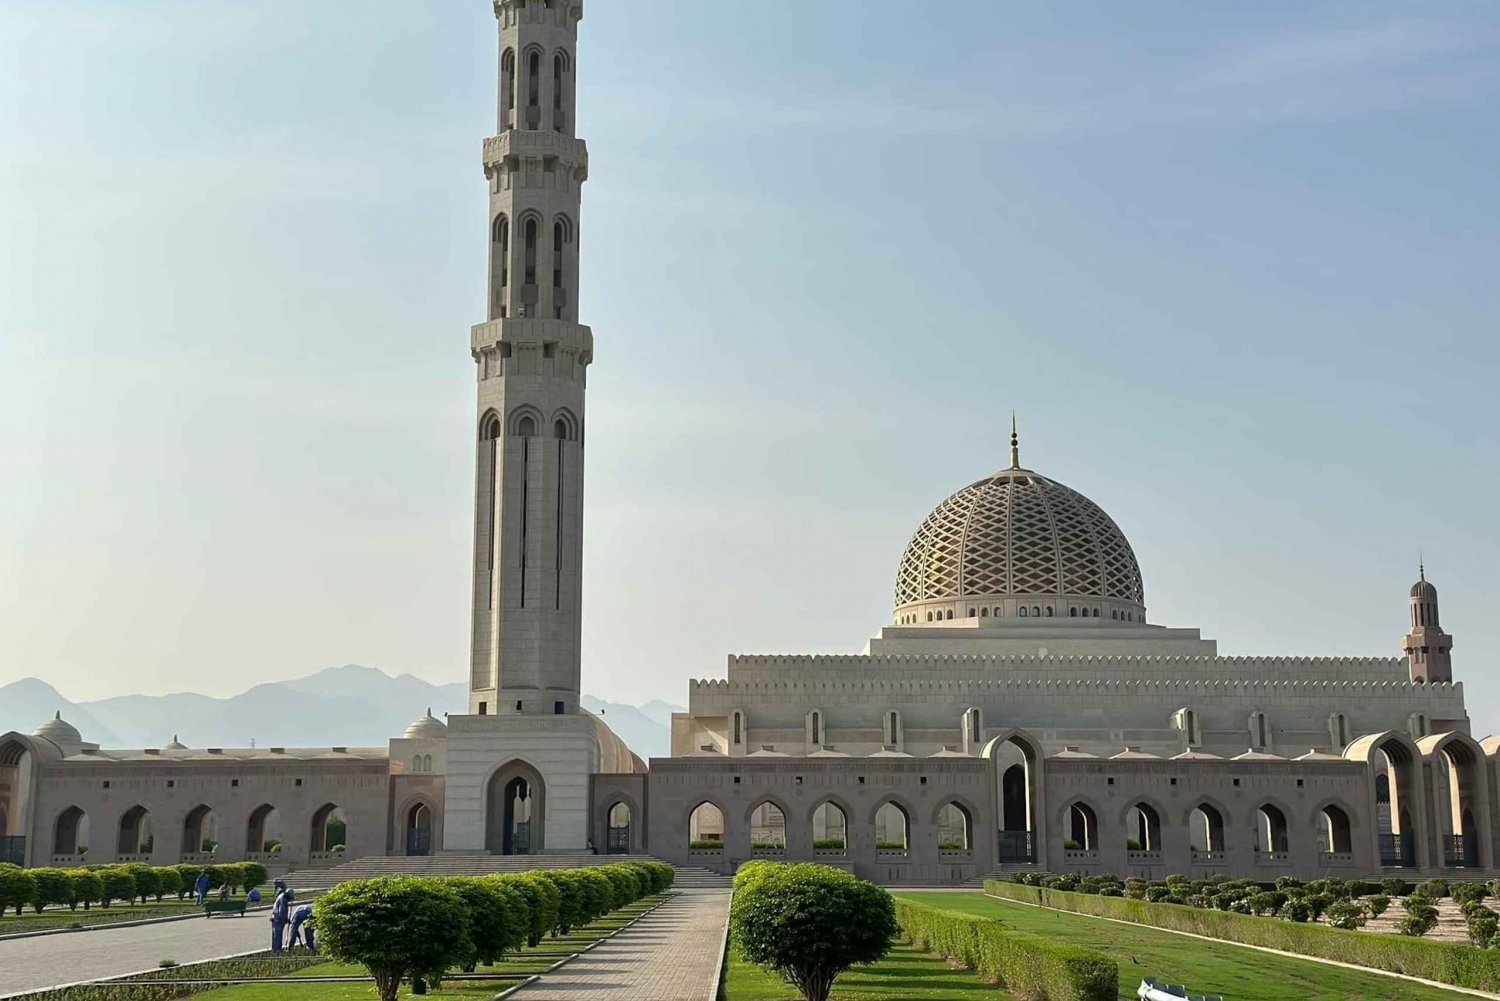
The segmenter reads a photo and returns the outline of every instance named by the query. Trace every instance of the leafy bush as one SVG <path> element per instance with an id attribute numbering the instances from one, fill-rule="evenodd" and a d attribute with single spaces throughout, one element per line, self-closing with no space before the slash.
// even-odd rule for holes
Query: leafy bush
<path id="1" fill-rule="evenodd" d="M 162 877 L 159 869 L 144 863 L 133 863 L 123 867 L 129 872 L 135 883 L 135 897 L 143 903 L 149 898 L 159 898 L 162 885 Z"/>
<path id="2" fill-rule="evenodd" d="M 157 870 L 159 879 L 158 891 L 155 898 L 159 901 L 164 895 L 171 894 L 181 896 L 182 882 L 181 876 L 176 867 L 162 867 Z"/>
<path id="3" fill-rule="evenodd" d="M 1164 886 L 1148 886 L 1145 891 L 1145 899 L 1150 902 L 1155 903 L 1164 901 L 1172 895 L 1170 889 Z"/>
<path id="4" fill-rule="evenodd" d="M 1313 916 L 1313 910 L 1306 902 L 1304 898 L 1291 898 L 1283 907 L 1280 912 L 1280 917 L 1285 920 L 1300 923 L 1308 922 Z"/>
<path id="5" fill-rule="evenodd" d="M 1366 910 L 1359 904 L 1344 899 L 1329 906 L 1326 912 L 1327 922 L 1331 927 L 1347 930 L 1356 930 L 1364 926 L 1367 921 Z"/>
<path id="6" fill-rule="evenodd" d="M 108 908 L 114 900 L 123 900 L 133 902 L 137 889 L 137 884 L 133 874 L 126 868 L 114 866 L 107 866 L 97 871 L 102 883 L 102 890 L 100 900 L 101 906 Z"/>
<path id="7" fill-rule="evenodd" d="M 1248 900 L 1253 913 L 1260 915 L 1273 915 L 1278 914 L 1288 901 L 1287 893 L 1279 891 L 1263 891 L 1252 895 Z"/>
<path id="8" fill-rule="evenodd" d="M 1447 880 L 1433 878 L 1425 881 L 1418 885 L 1415 892 L 1432 900 L 1440 900 L 1448 897 L 1450 888 Z"/>
<path id="9" fill-rule="evenodd" d="M 993 979 L 1014 997 L 1050 1001 L 1115 1001 L 1119 968 L 1114 961 L 1096 952 L 1006 928 L 1003 923 L 902 900 L 896 902 L 896 917 L 902 932 L 917 948 L 936 952 L 965 964 L 987 979 Z"/>
<path id="10" fill-rule="evenodd" d="M 986 892 L 996 896 L 1078 913 L 1109 918 L 1243 944 L 1264 947 L 1428 979 L 1446 984 L 1485 991 L 1500 991 L 1500 949 L 1477 950 L 1468 945 L 1426 940 L 1419 938 L 1345 931 L 1317 924 L 1300 924 L 1229 913 L 1023 887 L 991 880 L 985 883 Z"/>
<path id="11" fill-rule="evenodd" d="M 474 950 L 464 898 L 452 887 L 439 880 L 408 877 L 385 877 L 339 884 L 316 902 L 314 912 L 321 951 L 332 959 L 360 964 L 370 972 L 382 1001 L 396 1001 L 399 984 L 404 977 L 439 979 L 444 971 L 467 960 Z"/>
<path id="12" fill-rule="evenodd" d="M 104 888 L 102 879 L 93 871 L 81 868 L 66 870 L 71 887 L 70 909 L 75 910 L 80 902 L 86 911 L 90 909 L 92 904 L 102 900 Z"/>
<path id="13" fill-rule="evenodd" d="M 29 902 L 37 914 L 41 913 L 47 905 L 67 905 L 73 902 L 72 884 L 67 875 L 67 870 L 55 868 L 36 868 L 29 871 L 33 879 L 33 892 Z"/>
<path id="14" fill-rule="evenodd" d="M 887 891 L 836 868 L 805 863 L 788 865 L 750 864 L 737 873 L 730 920 L 735 945 L 746 960 L 770 968 L 798 990 L 806 1001 L 826 1001 L 835 979 L 851 965 L 873 963 L 886 955 L 897 930 L 894 901 Z"/>
<path id="15" fill-rule="evenodd" d="M 815 839 L 813 845 L 814 849 L 839 849 L 841 850 L 845 848 L 845 840 L 842 838 L 823 838 L 821 839 Z"/>
<path id="16" fill-rule="evenodd" d="M 1307 905 L 1311 913 L 1311 920 L 1315 921 L 1319 920 L 1327 909 L 1335 900 L 1326 893 L 1311 893 L 1301 899 Z"/>
<path id="17" fill-rule="evenodd" d="M 34 878 L 31 873 L 17 866 L 9 864 L 0 864 L 0 915 L 8 908 L 13 907 L 18 915 L 22 913 L 23 908 L 32 901 L 36 891 Z"/>
<path id="18" fill-rule="evenodd" d="M 1377 918 L 1384 914 L 1391 902 L 1390 897 L 1384 894 L 1376 894 L 1363 899 L 1363 905 L 1370 918 Z"/>
<path id="19" fill-rule="evenodd" d="M 529 922 L 527 945 L 534 947 L 558 925 L 560 894 L 555 884 L 535 871 L 497 877 L 526 897 Z"/>
<path id="20" fill-rule="evenodd" d="M 1408 909 L 1406 914 L 1397 921 L 1396 928 L 1401 935 L 1413 937 L 1420 937 L 1425 935 L 1433 929 L 1438 922 L 1438 911 L 1434 906 L 1428 904 Z"/>
<path id="21" fill-rule="evenodd" d="M 506 951 L 518 949 L 525 937 L 525 924 L 509 911 L 518 904 L 511 895 L 502 891 L 500 885 L 484 878 L 460 876 L 443 879 L 442 883 L 453 890 L 460 899 L 468 920 L 467 948 L 458 961 L 461 968 L 471 973 L 479 964 L 488 965 L 499 961 Z"/>
<path id="22" fill-rule="evenodd" d="M 1424 895 L 1419 893 L 1414 893 L 1401 901 L 1401 906 L 1409 913 L 1415 910 L 1433 907 L 1432 901 Z"/>
<path id="23" fill-rule="evenodd" d="M 690 849 L 709 850 L 718 850 L 723 848 L 723 841 L 714 839 L 696 839 L 689 842 Z"/>
<path id="24" fill-rule="evenodd" d="M 1460 905 L 1471 902 L 1481 902 L 1490 896 L 1488 886 L 1482 883 L 1455 883 L 1450 886 L 1450 898 Z"/>
<path id="25" fill-rule="evenodd" d="M 1394 877 L 1388 877 L 1380 880 L 1381 892 L 1390 897 L 1400 897 L 1408 895 L 1412 889 L 1412 884 L 1406 880 Z"/>
<path id="26" fill-rule="evenodd" d="M 1487 948 L 1495 938 L 1497 933 L 1500 929 L 1500 918 L 1495 912 L 1482 907 L 1467 917 L 1467 928 L 1471 944 L 1482 949 Z"/>

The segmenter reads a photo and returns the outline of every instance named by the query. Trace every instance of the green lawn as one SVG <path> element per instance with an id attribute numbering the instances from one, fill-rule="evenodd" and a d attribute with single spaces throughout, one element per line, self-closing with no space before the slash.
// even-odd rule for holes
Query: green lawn
<path id="1" fill-rule="evenodd" d="M 1057 941 L 1068 941 L 1106 953 L 1120 965 L 1119 997 L 1133 999 L 1143 976 L 1186 985 L 1193 994 L 1220 994 L 1227 998 L 1261 1001 L 1460 1001 L 1473 996 L 1383 976 L 1274 955 L 1227 943 L 1204 941 L 1154 929 L 1024 905 L 991 897 L 981 893 L 905 892 L 897 896 L 946 909 L 994 918 L 1018 930 L 1040 934 Z"/>
<path id="2" fill-rule="evenodd" d="M 13 909 L 0 919 L 0 935 L 4 935 L 66 927 L 75 924 L 86 926 L 123 922 L 191 913 L 197 910 L 190 900 L 165 899 L 160 902 L 132 905 L 116 901 L 108 908 L 102 908 L 97 905 L 86 911 L 82 907 L 71 911 L 64 905 L 51 905 L 38 915 L 28 907 L 22 915 L 16 915 Z"/>
<path id="3" fill-rule="evenodd" d="M 968 1000 L 1002 1001 L 1009 996 L 983 983 L 970 971 L 952 969 L 942 960 L 914 950 L 908 945 L 896 945 L 884 960 L 870 967 L 856 967 L 842 974 L 835 983 L 831 1001 L 906 1001 L 910 999 L 930 999 L 934 1001 L 964 1001 Z M 798 994 L 778 976 L 746 962 L 731 949 L 725 985 L 725 1001 L 796 1001 Z"/>

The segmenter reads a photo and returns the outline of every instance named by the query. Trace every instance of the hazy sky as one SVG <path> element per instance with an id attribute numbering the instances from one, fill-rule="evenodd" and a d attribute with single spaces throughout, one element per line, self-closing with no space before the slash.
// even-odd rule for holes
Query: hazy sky
<path id="1" fill-rule="evenodd" d="M 685 701 L 687 678 L 721 676 L 727 652 L 854 652 L 888 618 L 897 559 L 913 528 L 942 497 L 1004 464 L 1007 415 L 1020 411 L 1025 463 L 1086 493 L 1114 515 L 1141 559 L 1152 621 L 1201 627 L 1228 654 L 1396 655 L 1420 550 L 1437 585 L 1477 731 L 1500 730 L 1497 374 L 1500 8 L 1492 3 L 898 2 L 891 0 L 590 0 L 581 32 L 579 126 L 592 151 L 582 224 L 582 319 L 593 326 L 586 539 L 585 690 L 610 699 Z M 466 677 L 474 390 L 467 327 L 482 318 L 486 223 L 479 143 L 494 130 L 495 27 L 488 0 L 258 0 L 248 3 L 4 0 L 0 24 L 0 682 L 38 674 L 73 698 L 191 689 L 218 695 L 350 660 L 443 682 Z"/>

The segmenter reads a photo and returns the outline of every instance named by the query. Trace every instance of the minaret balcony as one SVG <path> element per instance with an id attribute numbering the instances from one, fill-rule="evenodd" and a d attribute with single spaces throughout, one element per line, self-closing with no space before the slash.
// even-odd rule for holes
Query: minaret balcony
<path id="1" fill-rule="evenodd" d="M 591 329 L 587 326 L 569 321 L 550 318 L 502 318 L 474 325 L 471 331 L 471 349 L 475 354 L 505 344 L 515 347 L 525 345 L 558 344 L 574 349 L 586 364 L 593 358 L 593 339 Z"/>
<path id="2" fill-rule="evenodd" d="M 500 166 L 508 159 L 537 159 L 553 157 L 573 170 L 582 172 L 582 179 L 586 179 L 588 160 L 586 143 L 582 139 L 550 131 L 523 131 L 511 130 L 486 139 L 483 146 L 483 161 L 487 171 Z"/>

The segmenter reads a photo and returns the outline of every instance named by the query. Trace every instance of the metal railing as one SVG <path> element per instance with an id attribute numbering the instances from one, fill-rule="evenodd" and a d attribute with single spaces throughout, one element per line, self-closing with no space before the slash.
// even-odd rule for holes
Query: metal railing
<path id="1" fill-rule="evenodd" d="M 1004 863 L 1031 863 L 1036 861 L 1035 841 L 1031 831 L 999 831 L 998 835 L 999 847 L 999 862 Z"/>
<path id="2" fill-rule="evenodd" d="M 1416 861 L 1414 839 L 1401 834 L 1381 834 L 1379 838 L 1380 863 L 1382 867 L 1413 867 Z"/>

